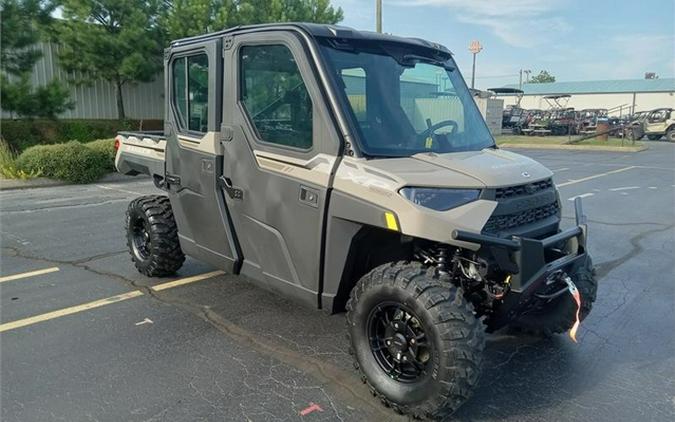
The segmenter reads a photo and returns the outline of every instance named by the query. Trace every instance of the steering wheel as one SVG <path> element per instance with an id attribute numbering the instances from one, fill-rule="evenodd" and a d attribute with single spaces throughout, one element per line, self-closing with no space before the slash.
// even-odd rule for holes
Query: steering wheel
<path id="1" fill-rule="evenodd" d="M 418 134 L 418 139 L 424 140 L 431 135 L 437 130 L 443 127 L 450 126 L 452 127 L 450 134 L 452 135 L 456 133 L 458 129 L 458 125 L 456 121 L 452 120 L 447 120 L 431 125 L 427 126 L 429 127 L 422 132 Z"/>

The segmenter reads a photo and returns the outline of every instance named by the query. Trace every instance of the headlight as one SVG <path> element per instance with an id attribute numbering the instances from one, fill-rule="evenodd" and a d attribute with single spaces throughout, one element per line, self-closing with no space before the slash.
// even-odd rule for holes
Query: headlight
<path id="1" fill-rule="evenodd" d="M 404 187 L 398 192 L 403 196 L 415 204 L 438 211 L 446 211 L 476 200 L 479 196 L 481 190 L 469 189 L 450 189 L 436 188 L 414 187 Z"/>

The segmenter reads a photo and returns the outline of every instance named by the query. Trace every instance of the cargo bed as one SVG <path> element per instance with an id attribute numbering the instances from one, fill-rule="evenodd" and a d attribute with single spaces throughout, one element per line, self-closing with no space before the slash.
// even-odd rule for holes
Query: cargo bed
<path id="1" fill-rule="evenodd" d="M 143 131 L 141 132 L 119 132 L 116 137 L 116 141 L 117 152 L 115 161 L 115 165 L 119 173 L 130 175 L 145 174 L 152 176 L 157 180 L 163 180 L 165 173 L 165 158 L 166 138 L 162 131 Z"/>

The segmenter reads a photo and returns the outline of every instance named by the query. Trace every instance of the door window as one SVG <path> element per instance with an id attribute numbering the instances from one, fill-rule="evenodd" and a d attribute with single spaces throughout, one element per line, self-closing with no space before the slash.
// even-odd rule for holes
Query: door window
<path id="1" fill-rule="evenodd" d="M 208 99 L 209 93 L 208 58 L 205 53 L 192 56 L 184 57 L 174 60 L 172 67 L 173 99 L 173 104 L 179 120 L 178 124 L 181 130 L 187 130 L 202 133 L 208 131 Z"/>
<path id="2" fill-rule="evenodd" d="M 268 45 L 264 46 L 245 46 L 240 51 L 240 98 L 261 140 L 276 144 L 304 149 L 311 149 L 313 120 L 311 99 L 291 51 L 284 45 Z"/>
<path id="3" fill-rule="evenodd" d="M 649 120 L 650 123 L 660 123 L 666 121 L 670 112 L 667 110 L 656 110 L 650 115 Z"/>

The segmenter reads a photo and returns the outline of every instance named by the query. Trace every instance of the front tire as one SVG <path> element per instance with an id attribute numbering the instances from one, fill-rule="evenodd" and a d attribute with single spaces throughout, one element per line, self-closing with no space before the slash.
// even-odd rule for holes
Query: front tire
<path id="1" fill-rule="evenodd" d="M 666 134 L 666 139 L 670 142 L 675 142 L 675 128 L 672 128 L 668 130 Z"/>
<path id="2" fill-rule="evenodd" d="M 419 263 L 399 262 L 379 266 L 361 278 L 352 291 L 347 306 L 348 335 L 356 367 L 374 395 L 398 412 L 421 418 L 438 418 L 450 415 L 469 398 L 478 382 L 484 344 L 484 329 L 482 323 L 475 317 L 472 306 L 464 299 L 462 290 L 449 283 L 439 280 L 433 269 L 427 269 Z"/>
<path id="3" fill-rule="evenodd" d="M 185 259 L 179 243 L 178 232 L 170 202 L 168 197 L 159 195 L 149 195 L 135 199 L 129 204 L 126 215 L 126 221 L 127 243 L 134 265 L 140 273 L 150 277 L 156 277 L 172 275 L 181 267 Z"/>

